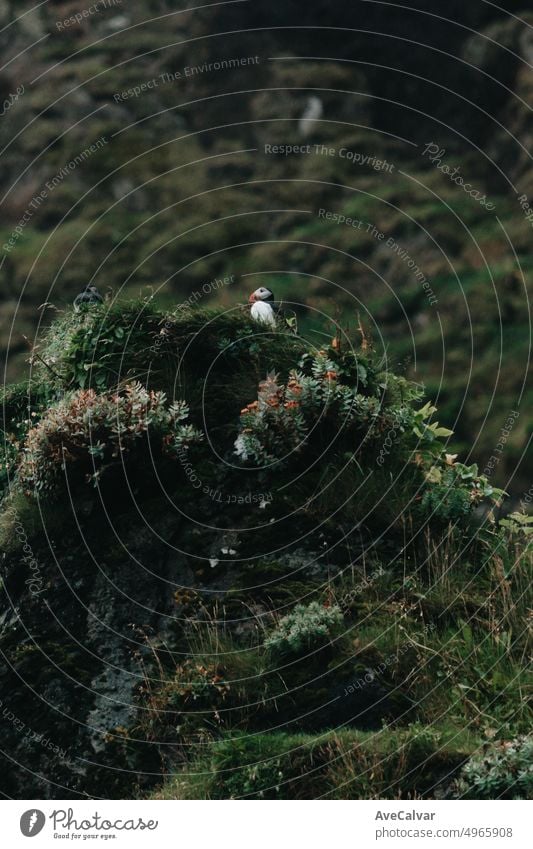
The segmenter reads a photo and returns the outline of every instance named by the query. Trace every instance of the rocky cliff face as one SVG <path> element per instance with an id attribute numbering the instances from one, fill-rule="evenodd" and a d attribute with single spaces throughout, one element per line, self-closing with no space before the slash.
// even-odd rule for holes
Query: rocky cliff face
<path id="1" fill-rule="evenodd" d="M 308 537 L 299 543 L 287 544 L 277 534 L 270 547 L 280 552 L 264 556 L 269 519 L 261 519 L 257 506 L 243 505 L 238 511 L 216 504 L 206 505 L 203 519 L 219 528 L 208 532 L 158 503 L 126 505 L 125 491 L 113 490 L 105 509 L 95 499 L 73 504 L 76 518 L 64 503 L 60 522 L 46 514 L 42 531 L 24 539 L 31 552 L 31 565 L 18 545 L 4 557 L 2 568 L 6 601 L 1 626 L 2 739 L 4 752 L 1 791 L 10 797 L 67 798 L 136 796 L 160 782 L 183 761 L 183 749 L 175 730 L 180 714 L 161 707 L 157 733 L 147 731 L 150 706 L 145 694 L 162 688 L 190 652 L 185 635 L 208 626 L 213 616 L 228 621 L 224 630 L 245 646 L 272 622 L 271 604 L 283 611 L 294 597 L 310 597 L 346 568 L 347 548 L 339 544 L 339 528 L 334 552 L 330 547 L 334 531 L 309 533 L 304 524 L 293 523 L 292 531 Z M 383 719 L 404 713 L 409 704 L 405 696 L 377 679 L 339 699 L 357 671 L 363 675 L 379 655 L 368 653 L 356 663 L 321 677 L 319 689 L 308 687 L 285 702 L 278 717 L 287 726 L 314 731 L 354 722 L 359 729 L 378 728 Z M 355 560 L 362 557 L 362 541 L 352 534 L 348 554 Z M 253 534 L 250 525 L 263 525 Z M 50 546 L 42 539 L 46 529 Z"/>
<path id="2" fill-rule="evenodd" d="M 106 517 L 101 514 L 93 527 L 66 520 L 48 549 L 43 546 L 40 536 L 28 540 L 36 566 L 28 573 L 19 551 L 4 559 L 4 588 L 13 606 L 3 622 L 2 635 L 2 729 L 5 753 L 10 753 L 3 770 L 2 791 L 10 796 L 54 798 L 98 795 L 103 766 L 113 764 L 118 768 L 108 787 L 113 796 L 128 786 L 120 771 L 133 768 L 119 734 L 133 724 L 135 716 L 135 694 L 142 679 L 142 660 L 146 658 L 145 634 L 165 633 L 165 619 L 172 611 L 172 592 L 167 582 L 169 571 L 165 553 L 158 549 L 153 540 L 132 529 L 121 541 L 130 546 L 129 553 L 97 548 L 98 536 L 103 542 Z M 30 586 L 26 582 L 38 569 L 38 582 Z M 141 755 L 150 764 L 149 751 Z"/>

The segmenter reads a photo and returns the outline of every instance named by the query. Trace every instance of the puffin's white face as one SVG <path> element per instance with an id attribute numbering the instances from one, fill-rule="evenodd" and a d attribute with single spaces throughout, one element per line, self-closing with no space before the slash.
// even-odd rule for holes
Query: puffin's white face
<path id="1" fill-rule="evenodd" d="M 260 287 L 251 294 L 249 298 L 249 303 L 253 303 L 257 301 L 273 301 L 274 297 L 273 293 L 268 288 L 264 287 Z"/>

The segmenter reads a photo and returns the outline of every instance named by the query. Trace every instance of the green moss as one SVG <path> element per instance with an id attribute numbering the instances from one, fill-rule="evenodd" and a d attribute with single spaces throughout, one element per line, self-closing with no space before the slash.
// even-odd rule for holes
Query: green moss
<path id="1" fill-rule="evenodd" d="M 310 799 L 323 798 L 346 799 L 376 799 L 419 798 L 432 793 L 440 781 L 450 778 L 464 760 L 467 752 L 459 743 L 448 743 L 438 730 L 428 731 L 418 726 L 406 732 L 383 731 L 372 734 L 350 731 L 315 736 L 274 733 L 235 737 L 213 744 L 208 756 L 195 762 L 192 769 L 177 775 L 150 797 L 158 799 L 225 799 L 229 798 L 270 799 Z"/>

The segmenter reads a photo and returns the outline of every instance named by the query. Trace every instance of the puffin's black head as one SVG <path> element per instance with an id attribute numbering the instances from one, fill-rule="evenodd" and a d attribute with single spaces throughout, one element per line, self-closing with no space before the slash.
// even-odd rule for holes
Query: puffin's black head
<path id="1" fill-rule="evenodd" d="M 273 292 L 269 289 L 265 287 L 260 287 L 251 294 L 249 298 L 249 303 L 253 303 L 257 301 L 263 301 L 272 302 L 275 300 Z"/>

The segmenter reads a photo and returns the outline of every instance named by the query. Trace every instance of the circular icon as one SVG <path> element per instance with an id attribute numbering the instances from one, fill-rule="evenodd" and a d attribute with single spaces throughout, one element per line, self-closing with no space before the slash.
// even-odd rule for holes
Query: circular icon
<path id="1" fill-rule="evenodd" d="M 23 835 L 27 837 L 33 837 L 40 833 L 44 826 L 46 819 L 44 813 L 37 809 L 30 809 L 22 814 L 20 821 L 20 828 Z"/>

